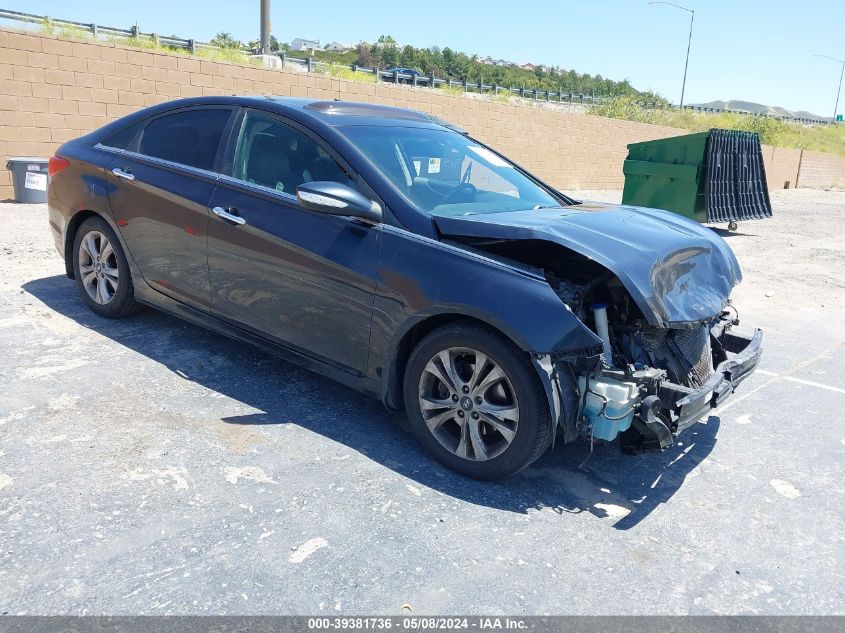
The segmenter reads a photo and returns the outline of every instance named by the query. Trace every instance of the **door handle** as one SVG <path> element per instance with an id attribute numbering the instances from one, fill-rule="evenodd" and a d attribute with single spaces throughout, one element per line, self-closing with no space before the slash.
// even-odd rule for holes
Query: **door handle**
<path id="1" fill-rule="evenodd" d="M 113 174 L 118 177 L 130 181 L 135 181 L 135 176 L 129 171 L 125 171 L 119 168 L 114 168 L 112 171 Z"/>
<path id="2" fill-rule="evenodd" d="M 240 216 L 234 214 L 219 206 L 212 207 L 212 212 L 219 217 L 227 221 L 237 225 L 241 225 L 246 224 L 246 220 Z"/>

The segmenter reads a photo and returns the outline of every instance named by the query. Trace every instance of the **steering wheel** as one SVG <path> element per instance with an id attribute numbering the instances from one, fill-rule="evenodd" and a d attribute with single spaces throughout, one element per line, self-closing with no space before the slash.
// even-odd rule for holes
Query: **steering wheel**
<path id="1" fill-rule="evenodd" d="M 477 191 L 476 187 L 470 183 L 465 182 L 457 185 L 444 199 L 440 201 L 440 205 L 449 204 L 455 202 L 469 201 L 474 197 Z M 457 200 L 458 196 L 462 194 L 467 198 L 465 199 Z"/>

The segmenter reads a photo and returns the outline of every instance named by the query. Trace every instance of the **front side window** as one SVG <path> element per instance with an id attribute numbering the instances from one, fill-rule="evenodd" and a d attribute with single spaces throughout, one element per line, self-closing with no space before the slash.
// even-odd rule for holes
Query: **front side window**
<path id="1" fill-rule="evenodd" d="M 142 135 L 138 152 L 145 155 L 209 171 L 213 169 L 216 156 L 231 110 L 227 108 L 209 108 L 183 111 L 155 118 L 147 126 Z"/>
<path id="2" fill-rule="evenodd" d="M 346 173 L 313 139 L 289 125 L 256 112 L 247 112 L 241 131 L 233 165 L 233 176 L 237 179 L 296 196 L 296 188 L 303 183 L 315 181 L 332 181 L 352 186 L 353 182 Z"/>
<path id="3" fill-rule="evenodd" d="M 563 202 L 502 157 L 463 135 L 450 130 L 393 126 L 350 126 L 340 128 L 343 133 L 413 206 L 426 213 L 434 215 L 454 216 L 526 210 L 544 207 L 560 206 Z"/>

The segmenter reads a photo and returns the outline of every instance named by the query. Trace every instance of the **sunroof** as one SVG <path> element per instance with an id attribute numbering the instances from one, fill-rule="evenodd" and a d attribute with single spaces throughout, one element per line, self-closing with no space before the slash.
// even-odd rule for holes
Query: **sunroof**
<path id="1" fill-rule="evenodd" d="M 338 101 L 317 101 L 309 104 L 304 108 L 329 115 L 352 116 L 362 116 L 421 121 L 430 121 L 429 117 L 422 113 L 414 111 L 373 104 Z"/>

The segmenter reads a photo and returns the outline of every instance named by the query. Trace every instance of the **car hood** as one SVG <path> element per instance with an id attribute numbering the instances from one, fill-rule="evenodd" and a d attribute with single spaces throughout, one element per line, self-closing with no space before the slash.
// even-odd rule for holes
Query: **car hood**
<path id="1" fill-rule="evenodd" d="M 725 241 L 710 229 L 674 213 L 647 208 L 586 202 L 575 206 L 512 212 L 470 215 L 457 217 L 435 216 L 434 221 L 441 235 L 513 240 L 528 239 L 554 242 L 596 261 L 618 277 L 651 324 L 663 327 L 682 325 L 711 318 L 723 310 L 732 289 L 741 279 L 741 272 L 735 256 Z"/>

